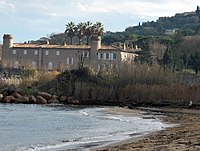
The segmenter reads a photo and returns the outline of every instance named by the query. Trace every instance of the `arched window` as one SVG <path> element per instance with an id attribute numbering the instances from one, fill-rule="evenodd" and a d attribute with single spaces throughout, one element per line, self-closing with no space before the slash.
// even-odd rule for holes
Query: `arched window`
<path id="1" fill-rule="evenodd" d="M 14 63 L 14 68 L 19 68 L 19 63 L 20 62 L 16 61 Z"/>
<path id="2" fill-rule="evenodd" d="M 33 61 L 31 65 L 33 67 L 31 68 L 36 68 L 36 62 Z"/>
<path id="3" fill-rule="evenodd" d="M 53 64 L 54 63 L 50 62 L 48 64 L 48 70 L 52 70 L 53 68 Z"/>

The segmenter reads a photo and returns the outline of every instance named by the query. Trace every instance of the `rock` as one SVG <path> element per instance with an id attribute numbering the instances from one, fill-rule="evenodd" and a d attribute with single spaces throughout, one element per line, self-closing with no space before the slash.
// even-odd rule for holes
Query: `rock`
<path id="1" fill-rule="evenodd" d="M 29 103 L 32 104 L 36 104 L 37 100 L 36 99 L 32 94 L 29 98 Z"/>
<path id="2" fill-rule="evenodd" d="M 1 102 L 3 98 L 3 94 L 0 94 L 0 102 Z"/>
<path id="3" fill-rule="evenodd" d="M 50 98 L 52 99 L 48 100 L 48 103 L 51 104 L 60 104 L 59 100 L 55 98 Z"/>
<path id="4" fill-rule="evenodd" d="M 71 96 L 69 97 L 68 98 L 67 103 L 72 104 L 80 104 L 80 101 Z"/>
<path id="5" fill-rule="evenodd" d="M 22 95 L 20 93 L 16 92 L 15 91 L 12 95 L 13 97 L 18 98 L 22 97 Z"/>
<path id="6" fill-rule="evenodd" d="M 37 96 L 36 99 L 36 103 L 39 104 L 47 104 L 47 100 L 41 96 Z"/>
<path id="7" fill-rule="evenodd" d="M 71 97 L 68 97 L 67 101 L 68 103 L 72 103 L 73 101 L 74 99 L 75 101 L 74 97 L 70 96 Z"/>
<path id="8" fill-rule="evenodd" d="M 5 96 L 2 100 L 1 102 L 4 103 L 12 103 L 13 102 L 15 98 L 12 96 Z"/>
<path id="9" fill-rule="evenodd" d="M 41 96 L 47 100 L 51 99 L 51 94 L 44 92 L 39 92 L 38 95 Z"/>
<path id="10" fill-rule="evenodd" d="M 22 96 L 14 99 L 14 103 L 19 103 L 28 104 L 29 102 L 29 98 L 26 96 Z"/>
<path id="11" fill-rule="evenodd" d="M 52 95 L 52 98 L 56 99 L 60 98 L 56 95 Z"/>
<path id="12" fill-rule="evenodd" d="M 64 103 L 68 101 L 68 97 L 66 96 L 61 96 L 59 99 L 60 102 Z"/>
<path id="13" fill-rule="evenodd" d="M 76 99 L 77 100 L 72 100 L 72 102 L 71 103 L 75 105 L 79 105 L 80 103 L 80 101 Z"/>
<path id="14" fill-rule="evenodd" d="M 191 108 L 193 106 L 193 102 L 191 101 L 190 100 L 188 107 Z"/>

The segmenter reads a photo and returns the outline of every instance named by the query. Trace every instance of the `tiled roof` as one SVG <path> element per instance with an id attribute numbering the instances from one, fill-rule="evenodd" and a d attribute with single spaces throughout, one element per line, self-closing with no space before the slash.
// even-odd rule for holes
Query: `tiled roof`
<path id="1" fill-rule="evenodd" d="M 41 48 L 56 49 L 89 49 L 92 47 L 89 45 L 59 45 L 43 44 L 25 44 L 17 43 L 19 44 L 15 44 L 14 43 L 13 48 L 34 48 L 32 49 L 37 48 Z M 129 49 L 124 50 L 118 47 L 114 46 L 103 46 L 103 44 L 99 50 L 100 51 L 118 51 L 130 53 L 135 53 L 137 51 L 139 50 Z"/>
<path id="2" fill-rule="evenodd" d="M 25 44 L 17 43 L 19 44 L 14 44 L 13 48 L 48 48 L 52 49 L 50 48 L 55 49 L 89 49 L 92 47 L 89 45 L 59 45 L 43 44 Z M 120 49 L 113 46 L 100 46 L 102 47 L 98 50 L 120 50 Z"/>
<path id="3" fill-rule="evenodd" d="M 120 48 L 118 48 L 114 46 L 100 46 L 102 47 L 98 50 L 103 51 L 107 51 L 105 50 L 114 51 L 120 51 Z"/>
<path id="4" fill-rule="evenodd" d="M 40 45 L 42 44 L 14 44 L 13 48 L 42 48 L 57 49 L 71 49 L 69 48 L 74 49 L 88 49 L 91 47 L 88 45 L 58 45 L 44 44 Z"/>

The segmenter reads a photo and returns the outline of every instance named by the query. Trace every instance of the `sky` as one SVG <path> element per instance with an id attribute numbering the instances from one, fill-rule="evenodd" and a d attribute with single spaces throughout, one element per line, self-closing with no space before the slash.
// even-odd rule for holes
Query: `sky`
<path id="1" fill-rule="evenodd" d="M 36 40 L 42 37 L 47 37 L 53 33 L 61 33 L 65 31 L 66 25 L 68 22 L 72 21 L 76 23 L 90 21 L 94 23 L 98 21 L 103 22 L 105 31 L 110 31 L 114 32 L 119 31 L 124 31 L 126 27 L 138 25 L 140 21 L 141 22 L 150 21 L 156 21 L 160 17 L 168 16 L 172 16 L 178 13 L 188 12 L 196 10 L 197 5 L 200 5 L 200 0 L 0 0 L 0 36 L 3 37 L 4 34 L 8 33 L 12 34 L 14 38 L 14 42 L 24 42 L 30 40 Z M 3 38 L 0 38 L 0 43 L 2 43 Z"/>

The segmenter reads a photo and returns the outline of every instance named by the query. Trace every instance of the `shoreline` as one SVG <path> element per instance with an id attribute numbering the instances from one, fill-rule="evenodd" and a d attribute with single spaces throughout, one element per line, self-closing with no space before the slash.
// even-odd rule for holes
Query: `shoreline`
<path id="1" fill-rule="evenodd" d="M 152 132 L 146 135 L 128 139 L 120 142 L 112 143 L 107 145 L 94 148 L 91 148 L 90 151 L 116 151 L 145 150 L 151 151 L 156 150 L 178 150 L 182 151 L 187 150 L 195 151 L 200 150 L 200 130 L 199 132 L 200 126 L 200 110 L 189 109 L 165 108 L 139 108 L 138 111 L 144 111 L 148 113 L 163 113 L 164 116 L 160 116 L 159 119 L 163 122 L 169 124 L 176 124 L 172 127 L 168 127 L 163 130 Z"/>

